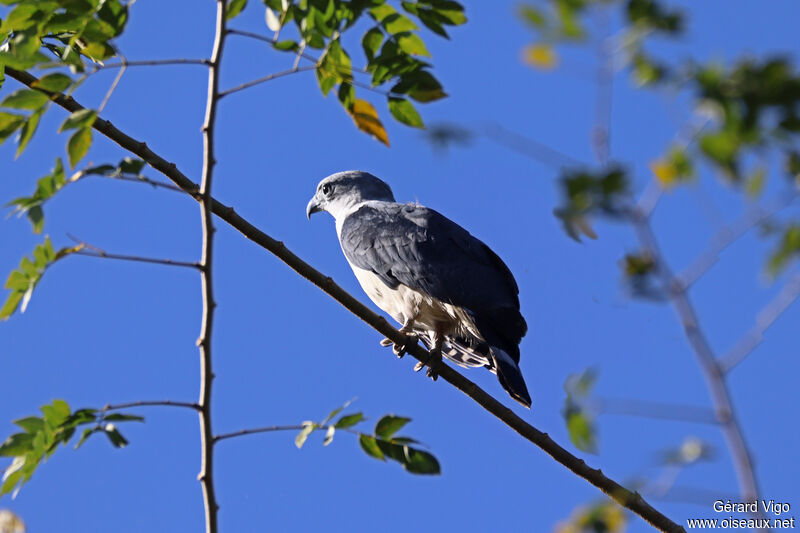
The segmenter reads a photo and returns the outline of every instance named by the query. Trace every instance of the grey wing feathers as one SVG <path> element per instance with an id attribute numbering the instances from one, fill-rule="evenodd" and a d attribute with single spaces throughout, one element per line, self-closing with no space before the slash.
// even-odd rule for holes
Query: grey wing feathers
<path id="1" fill-rule="evenodd" d="M 390 287 L 395 288 L 400 283 L 445 302 L 478 312 L 507 307 L 518 309 L 518 290 L 515 280 L 502 260 L 483 243 L 456 224 L 434 210 L 410 204 L 405 205 L 387 202 L 369 202 L 345 219 L 341 231 L 341 243 L 348 260 L 360 268 L 373 271 Z M 518 333 L 520 338 L 524 335 L 524 330 Z"/>

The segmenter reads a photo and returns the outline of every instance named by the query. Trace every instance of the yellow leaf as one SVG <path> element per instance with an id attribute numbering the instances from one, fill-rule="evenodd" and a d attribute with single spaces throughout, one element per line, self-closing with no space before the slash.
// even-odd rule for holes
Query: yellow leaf
<path id="1" fill-rule="evenodd" d="M 387 146 L 390 144 L 386 130 L 378 117 L 377 111 L 368 101 L 360 99 L 356 99 L 348 111 L 359 129 L 374 137 Z"/>
<path id="2" fill-rule="evenodd" d="M 678 176 L 676 168 L 671 164 L 663 160 L 655 160 L 649 164 L 652 171 L 663 187 L 668 188 L 676 183 Z"/>
<path id="3" fill-rule="evenodd" d="M 542 44 L 534 44 L 526 47 L 523 52 L 523 58 L 524 62 L 533 67 L 548 70 L 557 66 L 558 61 L 558 57 L 555 51 L 550 45 Z"/>

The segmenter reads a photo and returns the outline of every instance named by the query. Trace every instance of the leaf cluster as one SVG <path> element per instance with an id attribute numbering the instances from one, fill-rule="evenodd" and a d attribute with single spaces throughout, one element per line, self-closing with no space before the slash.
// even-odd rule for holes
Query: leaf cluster
<path id="1" fill-rule="evenodd" d="M 333 411 L 322 421 L 318 423 L 307 421 L 302 423 L 302 428 L 295 438 L 295 444 L 299 449 L 304 445 L 309 435 L 316 430 L 326 430 L 323 446 L 331 443 L 337 430 L 343 430 L 358 435 L 360 447 L 369 456 L 382 461 L 392 460 L 401 464 L 406 471 L 415 474 L 440 474 L 440 466 L 438 460 L 430 453 L 418 447 L 419 442 L 409 437 L 397 436 L 396 433 L 408 424 L 412 419 L 393 415 L 385 415 L 376 424 L 372 434 L 357 431 L 351 428 L 366 420 L 362 412 L 341 415 L 333 424 L 332 421 L 347 405 Z"/>
<path id="2" fill-rule="evenodd" d="M 0 446 L 0 456 L 14 458 L 11 464 L 5 469 L 0 486 L 0 496 L 12 492 L 16 495 L 20 488 L 31 478 L 37 467 L 54 453 L 59 444 L 66 445 L 72 438 L 78 428 L 84 427 L 75 449 L 79 448 L 94 433 L 104 433 L 115 448 L 125 447 L 128 443 L 114 423 L 132 421 L 144 421 L 142 417 L 134 415 L 118 413 L 109 413 L 104 410 L 85 408 L 73 412 L 65 401 L 57 399 L 41 407 L 42 416 L 29 416 L 12 422 L 24 431 L 10 435 Z"/>

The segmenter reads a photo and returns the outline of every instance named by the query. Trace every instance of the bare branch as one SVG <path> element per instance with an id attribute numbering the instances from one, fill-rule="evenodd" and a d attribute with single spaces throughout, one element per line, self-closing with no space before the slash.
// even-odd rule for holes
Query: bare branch
<path id="1" fill-rule="evenodd" d="M 535 140 L 529 138 L 517 132 L 512 131 L 497 123 L 489 122 L 482 127 L 482 132 L 485 137 L 494 142 L 548 166 L 558 169 L 571 166 L 584 166 L 585 164 L 568 155 Z"/>
<path id="2" fill-rule="evenodd" d="M 210 66 L 212 62 L 208 59 L 196 59 L 179 58 L 175 59 L 136 60 L 131 61 L 125 60 L 118 62 L 94 65 L 93 71 L 97 71 L 118 68 L 136 67 L 143 66 L 158 66 L 181 65 L 199 65 Z"/>
<path id="3" fill-rule="evenodd" d="M 156 401 L 139 401 L 116 404 L 107 404 L 100 410 L 105 411 L 110 411 L 136 407 L 153 406 L 162 406 L 187 408 L 195 410 L 199 410 L 200 406 L 195 403 L 167 400 L 160 400 Z"/>
<path id="4" fill-rule="evenodd" d="M 203 245 L 201 263 L 201 276 L 203 311 L 200 335 L 197 342 L 200 354 L 200 371 L 201 385 L 198 403 L 200 407 L 199 418 L 201 437 L 201 468 L 198 478 L 202 486 L 205 513 L 206 533 L 217 533 L 218 529 L 217 517 L 219 506 L 216 499 L 213 475 L 213 451 L 214 441 L 211 416 L 211 397 L 214 375 L 212 365 L 212 338 L 214 311 L 216 306 L 213 294 L 213 281 L 212 277 L 214 233 L 212 208 L 214 201 L 211 195 L 214 168 L 216 163 L 215 148 L 215 124 L 218 102 L 220 98 L 219 83 L 223 49 L 226 36 L 226 0 L 216 0 L 217 6 L 214 43 L 209 71 L 207 99 L 204 123 L 202 127 L 204 148 L 202 177 L 199 192 L 200 211 L 202 224 Z"/>
<path id="5" fill-rule="evenodd" d="M 796 191 L 792 191 L 787 194 L 779 195 L 765 205 L 753 207 L 738 220 L 722 228 L 712 237 L 710 246 L 682 272 L 677 275 L 678 281 L 688 288 L 701 278 L 718 260 L 721 253 L 750 230 L 775 215 L 800 197 Z"/>
<path id="6" fill-rule="evenodd" d="M 598 61 L 597 65 L 596 84 L 595 126 L 592 132 L 592 142 L 598 162 L 602 165 L 607 165 L 610 157 L 611 149 L 611 124 L 613 101 L 614 58 L 613 49 L 614 45 L 613 38 L 609 36 L 610 24 L 610 12 L 606 9 L 602 9 L 597 12 L 599 20 L 600 31 L 603 35 L 597 46 Z"/>
<path id="7" fill-rule="evenodd" d="M 763 308 L 757 315 L 755 324 L 739 341 L 731 350 L 720 359 L 719 364 L 723 372 L 727 373 L 744 360 L 763 340 L 763 336 L 766 331 L 800 296 L 800 273 L 796 275 L 786 282 L 781 290 L 768 305 Z"/>
<path id="8" fill-rule="evenodd" d="M 102 112 L 109 101 L 114 91 L 118 85 L 127 67 L 127 62 L 125 58 L 122 54 L 119 54 L 122 61 L 121 62 L 122 65 L 114 79 L 106 94 L 97 111 L 98 113 Z"/>
<path id="9" fill-rule="evenodd" d="M 214 441 L 216 442 L 227 439 L 248 435 L 270 432 L 283 431 L 301 430 L 305 427 L 302 425 L 276 425 L 264 427 L 238 430 L 233 432 L 221 434 L 214 437 Z M 320 429 L 327 429 L 327 426 L 321 426 Z"/>
<path id="10" fill-rule="evenodd" d="M 598 398 L 592 403 L 601 413 L 633 416 L 710 424 L 719 424 L 719 421 L 712 410 L 707 407 L 653 402 L 638 400 L 614 398 Z"/>
<path id="11" fill-rule="evenodd" d="M 286 76 L 292 74 L 306 71 L 313 70 L 317 67 L 314 65 L 301 67 L 294 66 L 294 68 L 278 72 L 265 76 L 253 80 L 223 91 L 219 93 L 219 99 L 233 93 L 270 81 L 274 79 Z"/>
<path id="12" fill-rule="evenodd" d="M 153 180 L 143 176 L 128 176 L 122 175 L 116 176 L 111 176 L 96 174 L 91 174 L 81 171 L 71 177 L 67 182 L 72 183 L 90 177 L 95 177 L 146 184 L 150 185 L 155 188 L 162 188 L 178 192 L 185 193 L 186 191 L 172 184 Z M 196 190 L 193 194 L 193 196 L 197 194 Z"/>
<path id="13" fill-rule="evenodd" d="M 729 389 L 722 370 L 705 335 L 700 328 L 699 319 L 691 303 L 685 286 L 672 274 L 663 257 L 647 217 L 634 210 L 629 217 L 642 247 L 655 261 L 656 272 L 660 277 L 696 357 L 706 381 L 716 417 L 720 424 L 730 452 L 737 477 L 742 501 L 751 501 L 758 498 L 759 493 L 751 455 L 744 438 L 742 430 L 731 401 Z"/>
<path id="14" fill-rule="evenodd" d="M 661 531 L 670 532 L 684 531 L 684 529 L 647 503 L 640 495 L 627 489 L 598 470 L 592 468 L 556 443 L 547 435 L 525 421 L 475 384 L 447 365 L 443 365 L 440 371 L 440 378 L 468 396 L 524 438 L 536 445 L 575 474 L 587 480 L 621 505 L 629 509 Z M 210 197 L 212 212 L 254 242 L 279 258 L 293 270 L 314 284 L 382 335 L 399 344 L 405 343 L 405 336 L 374 312 L 339 286 L 329 277 L 318 271 L 294 254 L 281 242 L 263 232 L 235 212 L 233 208 Z M 151 150 L 145 143 L 135 140 L 99 116 L 92 125 L 94 129 L 145 161 L 192 196 L 196 196 L 197 185 L 184 175 L 176 166 Z M 72 112 L 84 109 L 73 98 L 43 90 L 56 104 Z M 37 79 L 28 73 L 5 66 L 6 75 L 30 87 Z M 417 360 L 424 362 L 429 359 L 429 353 L 421 346 L 413 346 L 408 353 Z"/>

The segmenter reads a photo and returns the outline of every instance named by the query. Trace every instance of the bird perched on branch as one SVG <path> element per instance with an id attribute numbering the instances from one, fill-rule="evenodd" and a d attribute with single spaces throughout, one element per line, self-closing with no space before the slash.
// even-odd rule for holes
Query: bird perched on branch
<path id="1" fill-rule="evenodd" d="M 307 206 L 307 216 L 325 210 L 334 217 L 339 240 L 346 258 L 362 287 L 373 302 L 402 325 L 400 330 L 407 338 L 407 344 L 393 347 L 395 354 L 402 358 L 408 344 L 420 339 L 430 351 L 427 375 L 436 380 L 442 355 L 460 366 L 469 367 L 484 366 L 497 375 L 501 385 L 515 400 L 529 408 L 531 400 L 518 365 L 520 357 L 519 344 L 528 327 L 519 310 L 518 286 L 508 267 L 490 248 L 458 225 L 434 210 L 415 204 L 396 204 L 390 186 L 365 171 L 347 171 L 331 175 L 321 181 Z M 380 342 L 386 347 L 393 344 L 388 338 Z M 426 365 L 418 363 L 414 370 L 418 371 Z"/>

